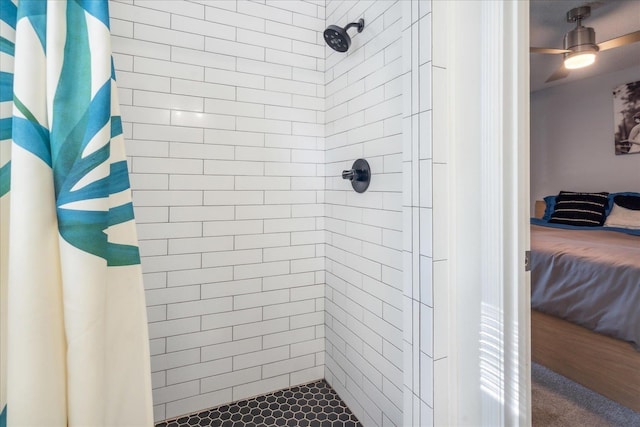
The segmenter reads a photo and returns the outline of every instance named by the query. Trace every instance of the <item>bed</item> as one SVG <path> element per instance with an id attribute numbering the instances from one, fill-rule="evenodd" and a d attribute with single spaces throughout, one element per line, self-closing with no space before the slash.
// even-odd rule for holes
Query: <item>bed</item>
<path id="1" fill-rule="evenodd" d="M 551 224 L 545 219 L 532 219 L 531 231 L 532 343 L 532 360 L 640 413 L 640 235 L 639 231 L 602 227 L 577 227 L 559 224 Z"/>

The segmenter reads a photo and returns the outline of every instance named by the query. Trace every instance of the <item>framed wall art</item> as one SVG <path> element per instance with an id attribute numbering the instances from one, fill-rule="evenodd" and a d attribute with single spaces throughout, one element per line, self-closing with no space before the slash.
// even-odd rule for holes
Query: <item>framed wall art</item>
<path id="1" fill-rule="evenodd" d="M 622 155 L 640 153 L 640 81 L 626 83 L 615 88 L 613 92 L 614 120 L 614 133 L 615 155 Z"/>

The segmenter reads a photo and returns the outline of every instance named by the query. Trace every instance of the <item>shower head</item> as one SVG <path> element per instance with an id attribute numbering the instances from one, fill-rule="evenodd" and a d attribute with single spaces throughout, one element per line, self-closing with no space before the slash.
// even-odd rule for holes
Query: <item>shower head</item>
<path id="1" fill-rule="evenodd" d="M 328 26 L 324 32 L 324 38 L 329 47 L 339 52 L 346 52 L 349 48 L 351 43 L 351 39 L 347 32 L 349 28 L 356 26 L 359 33 L 364 29 L 364 19 L 360 19 L 359 21 L 350 23 L 343 28 L 333 25 Z"/>

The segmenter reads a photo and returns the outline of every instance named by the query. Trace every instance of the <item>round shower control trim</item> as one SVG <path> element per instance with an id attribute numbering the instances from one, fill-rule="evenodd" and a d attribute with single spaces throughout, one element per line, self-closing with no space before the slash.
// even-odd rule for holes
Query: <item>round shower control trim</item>
<path id="1" fill-rule="evenodd" d="M 368 163 L 365 159 L 357 159 L 353 164 L 352 169 L 348 170 L 344 170 L 342 173 L 342 178 L 350 180 L 352 184 L 353 189 L 358 193 L 362 193 L 366 191 L 370 183 L 371 177 L 371 172 L 370 167 Z"/>

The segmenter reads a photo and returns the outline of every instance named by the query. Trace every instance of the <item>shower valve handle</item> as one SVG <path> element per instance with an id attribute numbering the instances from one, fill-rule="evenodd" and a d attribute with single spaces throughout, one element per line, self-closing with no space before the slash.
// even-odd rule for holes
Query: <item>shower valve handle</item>
<path id="1" fill-rule="evenodd" d="M 367 170 L 359 169 L 351 169 L 349 170 L 344 170 L 342 173 L 342 178 L 345 179 L 353 181 L 368 181 L 369 179 L 369 173 Z"/>
<path id="2" fill-rule="evenodd" d="M 347 170 L 343 170 L 342 174 L 342 178 L 346 180 L 350 180 L 353 188 L 356 192 L 360 193 L 364 192 L 368 188 L 371 178 L 371 170 L 369 165 L 367 161 L 363 159 L 357 159 L 353 164 L 352 169 Z"/>
<path id="3" fill-rule="evenodd" d="M 356 172 L 355 171 L 354 169 L 349 169 L 351 170 L 344 170 L 342 173 L 342 178 L 344 179 L 353 180 Z"/>

